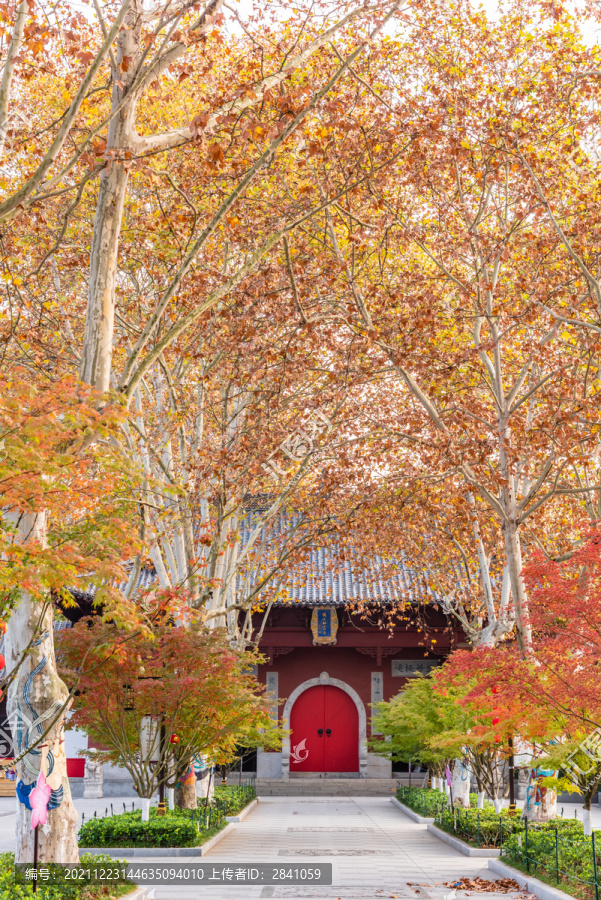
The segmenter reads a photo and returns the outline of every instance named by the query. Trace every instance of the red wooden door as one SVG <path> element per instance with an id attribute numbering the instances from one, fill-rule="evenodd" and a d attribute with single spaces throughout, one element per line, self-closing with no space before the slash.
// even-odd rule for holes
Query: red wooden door
<path id="1" fill-rule="evenodd" d="M 304 691 L 295 702 L 291 714 L 291 747 L 290 770 L 300 772 L 343 772 L 356 773 L 358 769 L 358 714 L 355 704 L 349 695 L 340 689 L 330 685 L 319 685 Z"/>
<path id="2" fill-rule="evenodd" d="M 353 773 L 358 772 L 359 765 L 358 750 L 358 713 L 355 703 L 349 695 L 338 688 L 331 686 L 324 686 L 325 726 L 325 772 L 344 772 Z"/>

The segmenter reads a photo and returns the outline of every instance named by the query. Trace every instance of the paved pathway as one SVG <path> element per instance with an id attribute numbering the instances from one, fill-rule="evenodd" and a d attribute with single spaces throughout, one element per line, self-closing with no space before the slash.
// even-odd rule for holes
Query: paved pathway
<path id="1" fill-rule="evenodd" d="M 453 900 L 443 883 L 462 877 L 478 876 L 491 880 L 496 876 L 487 867 L 487 859 L 464 856 L 433 836 L 424 826 L 415 824 L 385 797 L 336 798 L 328 797 L 265 797 L 243 822 L 238 825 L 201 861 L 217 865 L 266 862 L 281 865 L 315 865 L 321 862 L 332 862 L 334 886 L 270 886 L 158 887 L 149 892 L 149 900 L 248 900 L 305 898 L 310 900 L 384 900 L 393 896 L 409 900 Z M 0 797 L 0 851 L 13 850 L 15 799 Z M 76 800 L 75 807 L 88 818 L 96 810 L 101 816 L 112 801 L 115 812 L 122 810 L 124 801 L 131 808 L 132 799 L 109 798 L 94 801 Z M 564 816 L 572 818 L 576 810 L 581 819 L 581 808 L 574 804 L 564 804 Z M 512 900 L 512 895 L 482 894 L 482 900 Z M 601 809 L 593 807 L 593 823 L 601 828 Z M 458 891 L 455 900 L 465 900 L 466 894 Z M 165 856 L 154 860 L 165 865 Z M 151 858 L 131 862 L 152 862 Z"/>
<path id="2" fill-rule="evenodd" d="M 372 900 L 394 897 L 416 900 L 445 900 L 452 892 L 442 884 L 464 876 L 479 876 L 492 880 L 496 877 L 487 867 L 487 859 L 467 857 L 437 839 L 422 826 L 414 823 L 392 804 L 389 798 L 372 797 L 346 798 L 267 797 L 262 799 L 253 812 L 221 841 L 202 861 L 216 864 L 269 863 L 308 866 L 330 861 L 333 866 L 333 886 L 274 886 L 254 887 L 220 886 L 158 887 L 149 895 L 156 900 L 234 900 L 238 898 L 270 898 L 284 900 L 295 898 L 327 900 Z M 483 896 L 493 900 L 513 896 L 490 893 Z M 457 900 L 465 896 L 458 892 Z"/>

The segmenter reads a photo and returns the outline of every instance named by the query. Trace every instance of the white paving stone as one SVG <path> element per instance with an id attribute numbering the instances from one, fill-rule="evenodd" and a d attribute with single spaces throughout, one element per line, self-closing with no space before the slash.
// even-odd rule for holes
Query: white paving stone
<path id="1" fill-rule="evenodd" d="M 246 820 L 235 827 L 202 861 L 216 864 L 271 863 L 278 865 L 333 863 L 333 886 L 266 886 L 262 887 L 224 886 L 157 887 L 149 896 L 157 900 L 236 900 L 240 898 L 284 900 L 295 898 L 322 900 L 375 900 L 392 897 L 415 900 L 443 900 L 450 892 L 442 883 L 465 876 L 495 879 L 487 866 L 488 859 L 466 857 L 428 833 L 425 827 L 414 823 L 384 797 L 343 798 L 339 797 L 264 797 Z M 490 900 L 512 897 L 492 893 L 484 896 Z M 463 900 L 460 891 L 456 900 Z"/>
<path id="2" fill-rule="evenodd" d="M 415 824 L 385 797 L 278 797 L 264 797 L 245 820 L 234 828 L 202 861 L 233 864 L 265 862 L 279 865 L 333 863 L 333 886 L 196 886 L 158 887 L 149 892 L 148 900 L 276 900 L 383 900 L 396 896 L 402 900 L 444 900 L 450 891 L 441 884 L 462 877 L 480 876 L 493 881 L 494 875 L 487 867 L 487 858 L 467 857 L 440 841 L 422 825 Z M 15 798 L 0 798 L 0 851 L 12 850 L 14 842 Z M 131 810 L 132 798 L 106 798 L 98 800 L 76 800 L 75 805 L 80 816 L 103 815 L 112 802 L 115 813 L 123 810 L 123 801 Z M 581 809 L 575 804 L 564 804 L 564 816 L 572 818 L 576 809 L 581 819 Z M 483 900 L 511 900 L 511 895 L 483 894 Z M 593 807 L 593 824 L 601 828 L 601 809 Z M 465 895 L 458 891 L 455 900 L 466 900 Z M 154 861 L 164 864 L 167 858 L 154 857 Z M 133 800 L 136 809 L 141 802 Z"/>

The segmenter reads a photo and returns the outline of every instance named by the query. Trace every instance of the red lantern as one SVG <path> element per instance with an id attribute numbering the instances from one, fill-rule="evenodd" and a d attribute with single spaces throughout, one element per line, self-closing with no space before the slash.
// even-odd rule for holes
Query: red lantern
<path id="1" fill-rule="evenodd" d="M 494 717 L 492 720 L 492 724 L 495 725 L 496 725 L 500 722 L 500 718 L 498 717 Z"/>
<path id="2" fill-rule="evenodd" d="M 495 743 L 499 743 L 500 742 L 500 738 L 499 736 L 495 736 Z"/>
<path id="3" fill-rule="evenodd" d="M 499 687 L 497 686 L 495 686 L 491 689 L 493 694 L 498 694 L 499 692 Z"/>
<path id="4" fill-rule="evenodd" d="M 0 656 L 0 671 L 4 669 L 6 664 L 6 662 L 5 658 L 1 653 Z"/>
<path id="5" fill-rule="evenodd" d="M 171 744 L 175 744 L 179 743 L 179 736 L 175 734 L 172 734 L 170 738 L 170 742 Z"/>

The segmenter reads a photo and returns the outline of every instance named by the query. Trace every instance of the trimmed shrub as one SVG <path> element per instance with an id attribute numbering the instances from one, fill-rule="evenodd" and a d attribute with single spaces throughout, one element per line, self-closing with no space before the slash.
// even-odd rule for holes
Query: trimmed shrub
<path id="1" fill-rule="evenodd" d="M 215 787 L 214 799 L 216 807 L 222 811 L 225 816 L 232 816 L 236 815 L 240 812 L 251 802 L 256 798 L 256 790 L 253 785 L 231 786 L 224 786 L 220 785 Z M 201 807 L 204 805 L 204 800 L 200 797 L 198 802 Z"/>
<path id="2" fill-rule="evenodd" d="M 510 836 L 503 844 L 503 857 L 508 863 L 549 883 L 557 885 L 564 891 L 576 897 L 590 899 L 595 897 L 595 867 L 593 859 L 593 843 L 590 837 L 584 836 L 581 821 L 556 819 L 551 822 L 529 827 L 527 835 L 524 829 L 519 833 Z M 597 831 L 595 835 L 597 873 L 601 874 L 601 832 Z"/>
<path id="3" fill-rule="evenodd" d="M 136 886 L 132 883 L 125 884 L 113 883 L 105 885 L 88 883 L 47 885 L 42 881 L 37 882 L 37 892 L 34 892 L 32 884 L 20 884 L 15 883 L 14 860 L 14 853 L 1 853 L 0 858 L 0 900 L 60 900 L 107 900 L 111 897 L 121 897 L 131 892 Z M 100 855 L 82 854 L 80 861 L 81 867 L 97 867 L 105 865 L 112 868 L 125 866 L 127 861 L 114 859 L 104 854 Z M 52 864 L 40 864 L 39 868 L 52 868 Z"/>
<path id="4" fill-rule="evenodd" d="M 206 828 L 198 827 L 205 824 L 197 811 L 174 810 L 163 816 L 156 816 L 156 808 L 151 808 L 149 822 L 142 822 L 140 810 L 101 818 L 90 819 L 82 826 L 79 836 L 79 846 L 86 847 L 190 847 L 203 843 L 209 833 Z M 218 828 L 213 815 L 209 832 L 214 833 Z M 222 815 L 219 819 L 219 828 L 223 823 Z"/>
<path id="5" fill-rule="evenodd" d="M 447 804 L 447 795 L 442 791 L 426 788 L 421 788 L 407 787 L 399 785 L 396 792 L 397 799 L 423 817 L 434 817 L 440 807 Z"/>

